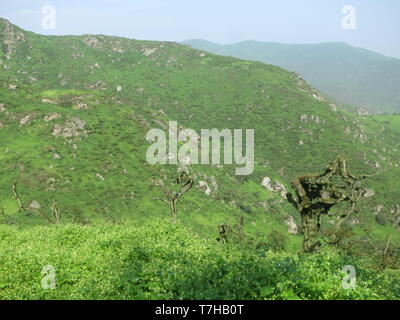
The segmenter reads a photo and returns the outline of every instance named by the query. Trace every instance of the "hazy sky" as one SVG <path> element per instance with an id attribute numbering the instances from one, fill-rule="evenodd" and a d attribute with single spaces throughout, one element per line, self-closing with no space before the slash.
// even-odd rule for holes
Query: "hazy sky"
<path id="1" fill-rule="evenodd" d="M 388 55 L 400 58 L 400 0 L 227 0 L 52 0 L 0 0 L 0 16 L 7 19 L 25 29 L 44 34 L 74 34 L 97 33 L 122 36 L 138 39 L 178 41 L 199 38 L 221 43 L 230 43 L 246 40 L 270 41 L 288 43 L 313 43 L 339 41 L 362 47 Z M 43 29 L 42 22 L 44 15 L 41 11 L 44 5 L 53 5 L 56 11 L 56 29 Z M 343 15 L 342 7 L 348 5 L 355 7 L 356 29 L 343 29 L 342 24 Z"/>

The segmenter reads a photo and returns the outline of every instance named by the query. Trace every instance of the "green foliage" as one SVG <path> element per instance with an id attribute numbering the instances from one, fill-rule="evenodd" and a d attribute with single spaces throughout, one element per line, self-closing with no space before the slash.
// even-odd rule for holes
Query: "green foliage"
<path id="1" fill-rule="evenodd" d="M 182 225 L 158 222 L 142 228 L 109 225 L 87 226 L 68 225 L 47 227 L 36 227 L 25 230 L 0 225 L 0 299 L 386 299 L 399 299 L 400 273 L 394 270 L 379 272 L 359 266 L 353 259 L 357 272 L 357 290 L 344 290 L 341 286 L 344 275 L 340 270 L 350 262 L 331 249 L 314 255 L 302 255 L 247 249 L 233 245 L 221 244 L 196 237 Z M 41 269 L 49 264 L 56 269 L 56 288 L 46 290 L 41 287 Z"/>
<path id="2" fill-rule="evenodd" d="M 271 249 L 278 252 L 280 251 L 284 251 L 288 241 L 288 236 L 285 234 L 277 230 L 274 230 L 268 235 L 267 240 Z"/>

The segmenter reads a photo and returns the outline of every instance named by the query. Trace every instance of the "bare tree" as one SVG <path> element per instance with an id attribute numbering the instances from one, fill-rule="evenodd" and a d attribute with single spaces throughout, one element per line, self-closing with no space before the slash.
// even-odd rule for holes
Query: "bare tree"
<path id="1" fill-rule="evenodd" d="M 176 224 L 177 220 L 178 209 L 177 205 L 181 198 L 185 194 L 193 187 L 194 183 L 194 178 L 189 172 L 187 168 L 179 168 L 177 177 L 173 178 L 171 183 L 166 183 L 160 179 L 155 183 L 162 188 L 164 194 L 170 206 L 171 216 L 171 222 Z"/>

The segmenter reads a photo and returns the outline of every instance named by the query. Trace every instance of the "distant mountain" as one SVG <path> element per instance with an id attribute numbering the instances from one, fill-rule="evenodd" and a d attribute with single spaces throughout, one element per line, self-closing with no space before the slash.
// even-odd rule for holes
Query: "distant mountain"
<path id="1" fill-rule="evenodd" d="M 242 59 L 258 61 L 279 66 L 286 69 L 300 73 L 311 85 L 337 100 L 347 104 L 362 108 L 373 113 L 389 113 L 400 112 L 400 59 L 386 57 L 380 54 L 360 48 L 356 48 L 344 43 L 298 44 L 284 44 L 269 42 L 245 41 L 228 45 L 222 45 L 203 40 L 189 40 L 183 42 L 195 48 L 207 51 L 212 53 L 236 57 Z"/>

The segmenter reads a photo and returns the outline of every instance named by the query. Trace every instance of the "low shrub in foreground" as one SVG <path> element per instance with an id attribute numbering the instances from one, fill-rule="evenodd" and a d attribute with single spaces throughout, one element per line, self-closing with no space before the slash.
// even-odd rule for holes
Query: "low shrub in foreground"
<path id="1" fill-rule="evenodd" d="M 245 249 L 233 245 L 214 242 L 194 236 L 192 232 L 180 224 L 174 225 L 158 222 L 146 227 L 116 226 L 109 225 L 95 226 L 66 225 L 34 228 L 23 230 L 9 226 L 0 226 L 0 299 L 400 299 L 400 274 L 397 270 L 376 271 L 368 269 L 328 248 L 314 255 L 304 255 Z M 345 274 L 340 271 L 346 265 L 353 265 L 356 269 L 356 290 L 346 290 L 341 287 Z M 55 289 L 43 289 L 42 285 L 50 275 L 42 272 L 44 266 L 52 266 L 55 270 Z"/>

